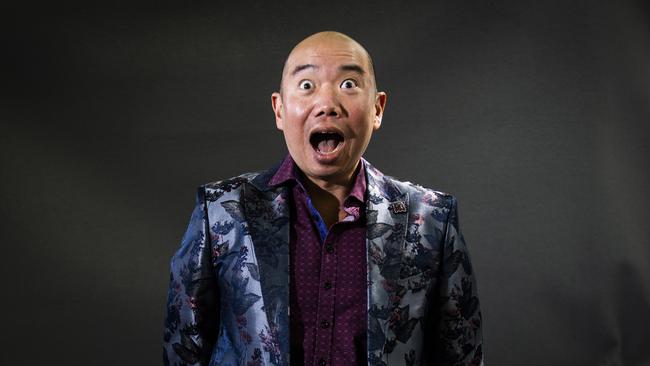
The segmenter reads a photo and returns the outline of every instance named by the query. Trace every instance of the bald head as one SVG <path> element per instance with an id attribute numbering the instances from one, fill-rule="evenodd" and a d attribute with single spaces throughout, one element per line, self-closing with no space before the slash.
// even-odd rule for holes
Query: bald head
<path id="1" fill-rule="evenodd" d="M 342 33 L 333 31 L 323 31 L 311 35 L 300 42 L 294 47 L 288 56 L 283 67 L 282 78 L 280 88 L 280 94 L 282 92 L 284 81 L 288 75 L 300 71 L 300 68 L 310 66 L 300 62 L 307 55 L 318 53 L 324 49 L 328 49 L 337 52 L 354 54 L 361 62 L 360 71 L 368 73 L 372 82 L 374 90 L 376 91 L 376 83 L 373 63 L 370 55 L 364 47 L 352 38 Z"/>

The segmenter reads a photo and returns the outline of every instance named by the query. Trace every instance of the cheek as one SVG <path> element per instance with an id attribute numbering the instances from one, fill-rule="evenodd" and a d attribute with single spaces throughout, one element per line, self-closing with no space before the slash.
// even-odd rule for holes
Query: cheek
<path id="1" fill-rule="evenodd" d="M 308 113 L 308 103 L 304 100 L 294 98 L 290 98 L 285 105 L 285 113 L 286 117 L 292 120 L 304 120 Z"/>
<path id="2" fill-rule="evenodd" d="M 304 127 L 304 112 L 302 108 L 293 103 L 285 108 L 284 123 L 284 132 L 285 136 L 291 143 L 295 144 L 301 141 L 302 139 Z"/>
<path id="3" fill-rule="evenodd" d="M 349 110 L 351 115 L 354 116 L 354 120 L 355 122 L 352 128 L 359 137 L 363 136 L 364 137 L 369 134 L 374 130 L 374 123 L 375 119 L 374 112 L 374 107 L 366 105 L 362 105 L 355 108 Z"/>

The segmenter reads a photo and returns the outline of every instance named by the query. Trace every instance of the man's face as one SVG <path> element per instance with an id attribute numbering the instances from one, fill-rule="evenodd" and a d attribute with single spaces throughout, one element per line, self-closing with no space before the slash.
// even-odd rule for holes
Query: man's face
<path id="1" fill-rule="evenodd" d="M 377 93 L 373 77 L 370 73 L 369 61 L 364 50 L 354 42 L 346 39 L 324 36 L 326 37 L 311 37 L 297 46 L 290 55 L 285 66 L 281 93 L 272 93 L 272 103 L 275 114 L 277 128 L 283 131 L 289 152 L 300 169 L 313 181 L 348 184 L 359 160 L 370 140 L 372 133 L 380 127 L 386 97 L 385 93 Z"/>

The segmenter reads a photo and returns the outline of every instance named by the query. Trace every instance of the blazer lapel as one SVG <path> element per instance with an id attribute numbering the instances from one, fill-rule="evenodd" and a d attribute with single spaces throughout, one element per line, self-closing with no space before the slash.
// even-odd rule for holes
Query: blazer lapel
<path id="1" fill-rule="evenodd" d="M 406 192 L 402 193 L 393 183 L 378 170 L 364 160 L 366 167 L 368 198 L 366 207 L 367 227 L 367 236 L 366 240 L 367 250 L 368 278 L 368 365 L 386 365 L 386 353 L 390 353 L 396 339 L 395 332 L 396 317 L 400 315 L 398 305 L 405 289 L 397 284 L 400 273 L 401 258 L 404 248 L 409 209 L 408 204 L 408 196 Z"/>
<path id="2" fill-rule="evenodd" d="M 270 363 L 278 365 L 289 365 L 289 221 L 289 210 L 287 202 L 289 192 L 285 185 L 272 189 L 268 186 L 268 182 L 278 168 L 276 167 L 260 174 L 252 180 L 250 185 L 244 186 L 244 208 L 259 270 L 259 274 L 265 311 L 269 325 L 269 329 L 266 335 L 262 337 L 265 345 L 272 349 Z"/>

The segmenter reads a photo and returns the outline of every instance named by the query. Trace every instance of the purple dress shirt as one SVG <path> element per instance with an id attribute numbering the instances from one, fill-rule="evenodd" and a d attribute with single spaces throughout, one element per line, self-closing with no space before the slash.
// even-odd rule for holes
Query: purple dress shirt
<path id="1" fill-rule="evenodd" d="M 367 273 L 365 200 L 366 182 L 365 171 L 362 160 L 358 165 L 352 190 L 344 201 L 343 208 L 347 215 L 344 219 L 335 223 L 328 229 L 319 213 L 314 207 L 303 184 L 305 176 L 288 154 L 270 181 L 270 185 L 291 184 L 290 223 L 290 318 L 291 364 L 319 366 L 367 365 Z"/>

